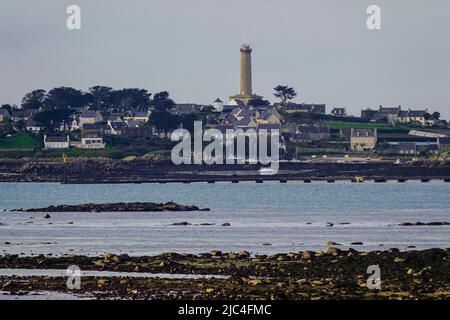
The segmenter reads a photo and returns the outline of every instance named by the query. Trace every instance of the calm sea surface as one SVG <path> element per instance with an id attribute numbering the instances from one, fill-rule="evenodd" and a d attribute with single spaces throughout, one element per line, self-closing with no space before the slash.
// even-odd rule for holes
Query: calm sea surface
<path id="1" fill-rule="evenodd" d="M 362 241 L 364 246 L 351 246 L 360 250 L 386 249 L 394 247 L 404 250 L 413 245 L 418 249 L 434 247 L 450 247 L 450 227 L 399 227 L 398 223 L 406 221 L 413 222 L 450 221 L 450 183 L 436 182 L 427 183 L 409 182 L 405 184 L 393 183 L 380 184 L 370 183 L 359 184 L 343 183 L 330 184 L 317 182 L 309 184 L 291 182 L 286 184 L 272 183 L 161 184 L 80 185 L 0 183 L 0 254 L 11 253 L 30 255 L 43 253 L 57 255 L 68 253 L 95 255 L 105 252 L 126 253 L 133 255 L 150 255 L 168 251 L 196 253 L 207 252 L 213 249 L 228 251 L 248 250 L 254 253 L 268 253 L 323 249 L 328 241 L 338 242 L 345 248 L 350 246 L 351 242 Z M 17 213 L 2 211 L 6 209 L 43 207 L 54 204 L 65 204 L 148 201 L 153 202 L 173 201 L 182 204 L 194 204 L 198 206 L 211 208 L 210 212 L 138 213 L 52 213 L 50 219 L 43 219 L 40 213 Z M 184 221 L 193 224 L 188 226 L 175 226 L 171 224 Z M 333 227 L 326 227 L 327 222 L 334 223 Z M 220 226 L 224 223 L 231 223 L 229 227 Z M 199 225 L 204 223 L 211 223 L 216 225 Z"/>

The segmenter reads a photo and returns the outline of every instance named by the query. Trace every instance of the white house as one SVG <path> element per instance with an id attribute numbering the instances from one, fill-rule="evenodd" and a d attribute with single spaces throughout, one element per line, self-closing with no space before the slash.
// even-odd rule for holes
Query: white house
<path id="1" fill-rule="evenodd" d="M 80 148 L 91 149 L 101 149 L 105 148 L 105 143 L 104 143 L 102 135 L 101 135 L 97 132 L 88 132 L 86 133 L 82 133 Z"/>
<path id="2" fill-rule="evenodd" d="M 65 136 L 50 136 L 44 135 L 44 148 L 47 149 L 68 149 L 70 140 L 69 135 Z"/>
<path id="3" fill-rule="evenodd" d="M 222 112 L 224 108 L 224 104 L 222 100 L 218 98 L 213 102 L 213 107 L 215 112 Z"/>

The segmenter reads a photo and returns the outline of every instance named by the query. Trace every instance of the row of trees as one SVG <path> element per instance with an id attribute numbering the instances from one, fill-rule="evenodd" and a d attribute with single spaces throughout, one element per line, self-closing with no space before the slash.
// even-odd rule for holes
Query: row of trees
<path id="1" fill-rule="evenodd" d="M 121 112 L 134 109 L 143 111 L 153 106 L 156 110 L 162 111 L 166 111 L 172 108 L 175 104 L 167 91 L 158 92 L 151 98 L 152 94 L 145 89 L 133 88 L 122 89 L 116 90 L 107 86 L 93 86 L 86 92 L 69 87 L 58 87 L 53 89 L 48 92 L 42 89 L 35 90 L 25 95 L 22 100 L 21 104 L 23 109 L 52 109 L 65 108 L 70 109 L 88 106 L 93 110 L 103 111 L 110 110 Z M 284 106 L 297 95 L 293 88 L 280 85 L 274 88 L 275 92 L 275 97 L 279 98 L 282 106 Z M 269 100 L 256 99 L 248 103 L 253 106 L 265 106 L 270 104 Z"/>
<path id="2" fill-rule="evenodd" d="M 134 109 L 144 111 L 152 106 L 158 110 L 165 111 L 171 108 L 175 105 L 174 101 L 169 97 L 169 93 L 165 91 L 157 93 L 151 98 L 151 93 L 144 89 L 132 88 L 116 90 L 110 87 L 104 86 L 93 86 L 86 92 L 69 87 L 61 87 L 55 88 L 47 92 L 45 90 L 39 89 L 26 94 L 23 98 L 21 104 L 23 109 L 71 109 L 89 106 L 91 110 L 96 110 L 100 111 L 113 110 L 117 112 L 121 112 Z"/>

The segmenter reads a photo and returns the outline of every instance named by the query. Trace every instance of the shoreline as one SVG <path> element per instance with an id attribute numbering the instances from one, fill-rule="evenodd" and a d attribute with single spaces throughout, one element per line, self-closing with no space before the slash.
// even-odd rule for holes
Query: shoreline
<path id="1" fill-rule="evenodd" d="M 263 175 L 258 172 L 260 165 L 175 165 L 168 161 L 162 161 L 158 162 L 140 159 L 131 161 L 98 159 L 74 160 L 65 165 L 58 161 L 30 160 L 0 160 L 0 182 L 58 182 L 70 184 L 149 183 L 182 183 L 205 182 L 212 183 L 224 181 L 235 183 L 249 181 L 260 183 L 267 181 L 278 181 L 282 183 L 295 180 L 307 182 L 316 181 L 325 181 L 332 182 L 346 180 L 356 182 L 361 178 L 377 182 L 385 182 L 392 179 L 402 183 L 408 180 L 420 180 L 425 183 L 436 179 L 450 182 L 450 163 L 439 163 L 395 164 L 391 162 L 344 163 L 328 162 L 287 162 L 279 163 L 279 172 L 274 175 Z"/>
<path id="2" fill-rule="evenodd" d="M 316 252 L 308 251 L 293 253 L 282 253 L 271 255 L 251 255 L 245 251 L 234 253 L 223 253 L 219 251 L 212 251 L 201 255 L 169 253 L 152 256 L 131 257 L 126 254 L 118 255 L 106 253 L 99 257 L 76 256 L 68 255 L 61 257 L 20 257 L 16 255 L 0 255 L 0 275 L 2 269 L 57 269 L 64 270 L 74 264 L 84 271 L 99 271 L 184 275 L 209 275 L 213 278 L 173 279 L 164 278 L 118 277 L 90 276 L 81 278 L 82 284 L 80 291 L 67 290 L 66 278 L 37 276 L 25 277 L 19 274 L 15 276 L 0 276 L 0 290 L 9 294 L 26 294 L 35 291 L 45 291 L 74 294 L 91 295 L 95 298 L 108 299 L 120 298 L 127 299 L 262 299 L 318 300 L 325 299 L 450 299 L 450 248 L 403 251 L 396 249 L 381 251 L 359 252 L 353 249 L 343 250 L 333 247 L 328 247 L 322 251 Z M 367 286 L 367 267 L 378 265 L 381 271 L 381 290 L 370 290 Z"/>

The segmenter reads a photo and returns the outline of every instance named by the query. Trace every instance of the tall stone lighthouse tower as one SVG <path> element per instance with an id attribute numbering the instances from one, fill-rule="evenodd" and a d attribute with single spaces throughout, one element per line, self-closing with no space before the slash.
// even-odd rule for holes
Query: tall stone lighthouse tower
<path id="1" fill-rule="evenodd" d="M 230 102 L 236 104 L 242 102 L 246 104 L 251 100 L 261 98 L 261 97 L 253 94 L 252 89 L 252 72 L 251 57 L 252 49 L 248 44 L 244 44 L 240 50 L 241 57 L 240 66 L 240 90 L 239 94 L 230 97 Z"/>
<path id="2" fill-rule="evenodd" d="M 244 43 L 240 50 L 241 54 L 240 77 L 240 95 L 245 96 L 252 96 L 252 81 L 251 58 L 251 54 L 252 50 L 250 46 Z"/>

